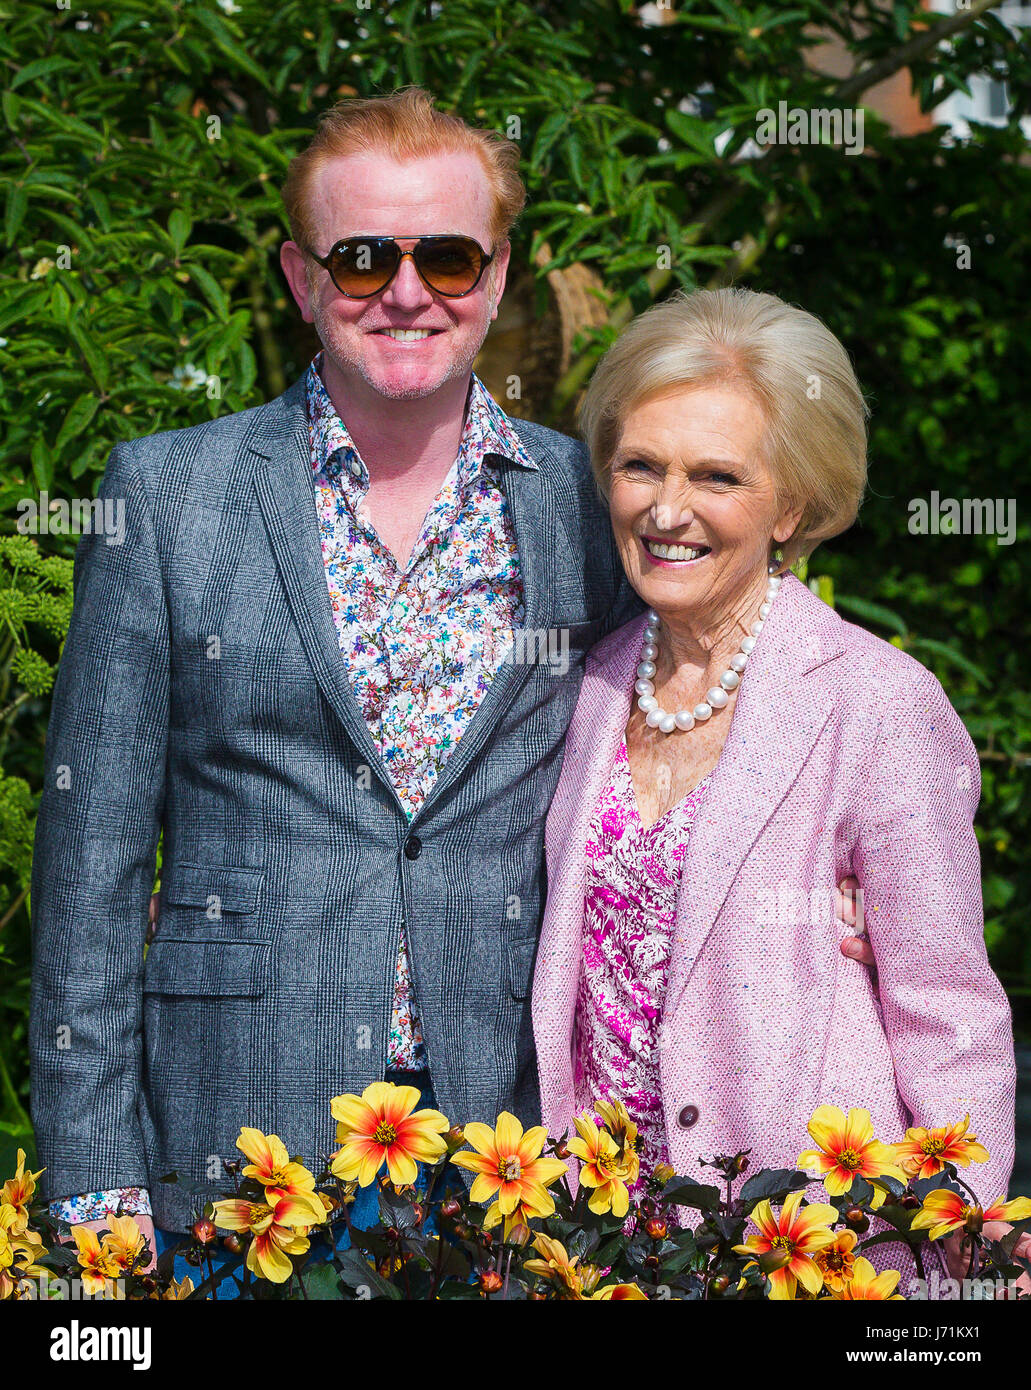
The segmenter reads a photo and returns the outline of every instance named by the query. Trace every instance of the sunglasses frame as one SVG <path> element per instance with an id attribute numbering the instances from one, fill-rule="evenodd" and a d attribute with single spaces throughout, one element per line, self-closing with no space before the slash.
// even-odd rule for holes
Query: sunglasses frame
<path id="1" fill-rule="evenodd" d="M 446 298 L 462 298 L 473 292 L 482 279 L 484 272 L 494 259 L 495 251 L 486 252 L 475 239 L 462 233 L 412 236 L 358 235 L 339 239 L 325 256 L 320 256 L 310 247 L 308 252 L 316 262 L 326 270 L 338 292 L 349 299 L 360 300 L 370 299 L 387 290 L 397 276 L 405 256 L 410 256 L 419 278 L 431 292 Z M 330 266 L 334 254 L 340 246 L 356 242 L 392 241 L 399 254 L 396 266 L 384 284 L 367 294 L 361 295 L 352 294 L 342 289 L 333 276 Z M 423 274 L 415 257 L 416 248 L 423 242 L 435 242 L 458 239 L 476 246 L 481 258 L 480 269 L 473 284 L 467 290 L 456 293 L 439 290 Z M 399 244 L 404 241 L 414 241 L 416 246 L 404 251 Z"/>

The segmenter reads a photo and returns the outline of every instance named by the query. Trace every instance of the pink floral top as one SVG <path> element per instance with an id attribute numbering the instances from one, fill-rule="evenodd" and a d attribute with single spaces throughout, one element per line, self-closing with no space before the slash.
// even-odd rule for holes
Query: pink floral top
<path id="1" fill-rule="evenodd" d="M 522 625 L 524 614 L 522 581 L 510 510 L 498 478 L 485 457 L 494 453 L 536 469 L 507 417 L 475 375 L 472 379 L 464 431 L 455 463 L 429 510 L 405 568 L 401 568 L 362 509 L 369 484 L 368 472 L 319 375 L 321 352 L 310 365 L 306 382 L 311 452 L 326 579 L 343 657 L 360 708 L 409 820 L 415 815 L 477 709 L 506 651 L 502 635 Z M 386 1063 L 391 1070 L 419 1070 L 427 1064 L 411 986 L 406 940 L 401 932 Z"/>
<path id="2" fill-rule="evenodd" d="M 711 773 L 653 826 L 646 829 L 639 816 L 624 739 L 617 754 L 609 786 L 601 796 L 588 832 L 582 967 L 575 1016 L 574 1074 L 576 1111 L 594 1111 L 595 1100 L 622 1100 L 639 1130 L 639 1151 L 643 1168 L 668 1160 L 659 1078 L 658 1033 L 666 989 L 682 862 L 691 828 L 711 777 Z"/>

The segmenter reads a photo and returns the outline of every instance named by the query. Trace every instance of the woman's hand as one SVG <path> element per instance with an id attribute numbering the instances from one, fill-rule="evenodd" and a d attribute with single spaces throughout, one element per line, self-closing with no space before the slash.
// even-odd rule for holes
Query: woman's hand
<path id="1" fill-rule="evenodd" d="M 971 1252 L 970 1237 L 961 1232 L 956 1232 L 943 1241 L 950 1276 L 960 1282 L 967 1277 Z M 982 1234 L 989 1240 L 1002 1240 L 1013 1228 L 1010 1223 L 1003 1221 L 990 1221 L 984 1223 Z M 1021 1235 L 1014 1248 L 1014 1255 L 1031 1260 L 1031 1233 L 1026 1232 Z M 1016 1281 L 1019 1292 L 1025 1296 L 1031 1295 L 1031 1276 L 1023 1272 Z M 974 1275 L 979 1278 L 984 1276 Z"/>
<path id="2" fill-rule="evenodd" d="M 835 914 L 840 924 L 852 929 L 852 933 L 844 937 L 840 945 L 841 953 L 849 959 L 870 967 L 875 967 L 875 957 L 869 942 L 865 938 L 865 926 L 857 925 L 856 894 L 860 887 L 857 878 L 847 877 L 837 888 L 835 902 Z"/>

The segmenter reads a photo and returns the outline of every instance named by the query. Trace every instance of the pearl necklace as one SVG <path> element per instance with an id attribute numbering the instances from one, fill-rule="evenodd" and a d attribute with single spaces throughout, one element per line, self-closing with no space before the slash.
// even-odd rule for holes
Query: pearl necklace
<path id="1" fill-rule="evenodd" d="M 657 641 L 661 619 L 653 609 L 649 611 L 635 689 L 639 697 L 637 703 L 646 717 L 647 725 L 669 735 L 676 729 L 688 731 L 697 723 L 708 720 L 715 710 L 724 708 L 728 704 L 729 694 L 740 685 L 741 675 L 782 583 L 782 578 L 771 571 L 765 600 L 760 607 L 758 620 L 752 624 L 749 635 L 742 640 L 739 652 L 730 659 L 729 666 L 720 678 L 720 683 L 707 691 L 705 700 L 691 710 L 683 709 L 671 714 L 660 707 L 654 693 L 655 659 L 658 654 Z"/>

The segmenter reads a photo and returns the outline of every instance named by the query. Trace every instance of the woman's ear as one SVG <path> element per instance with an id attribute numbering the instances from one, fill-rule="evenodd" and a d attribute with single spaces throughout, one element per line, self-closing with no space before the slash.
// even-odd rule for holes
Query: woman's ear
<path id="1" fill-rule="evenodd" d="M 772 539 L 782 545 L 790 539 L 796 530 L 804 512 L 804 507 L 799 506 L 786 511 L 780 517 L 774 527 L 772 534 Z"/>

